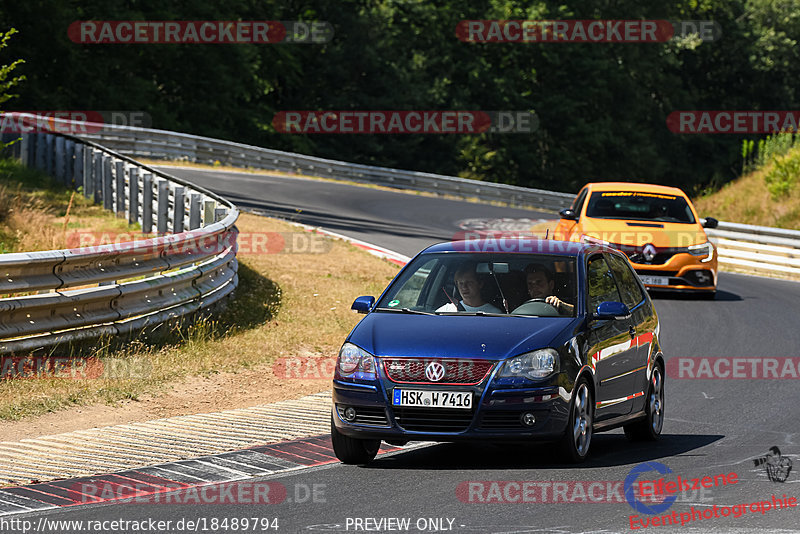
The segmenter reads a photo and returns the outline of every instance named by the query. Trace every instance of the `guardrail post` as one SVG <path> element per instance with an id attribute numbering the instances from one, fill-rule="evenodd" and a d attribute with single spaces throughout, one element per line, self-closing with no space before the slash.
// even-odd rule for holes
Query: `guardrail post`
<path id="1" fill-rule="evenodd" d="M 61 136 L 55 136 L 54 143 L 53 175 L 57 182 L 64 183 L 65 173 L 64 174 L 65 164 L 65 139 Z"/>
<path id="2" fill-rule="evenodd" d="M 95 161 L 93 148 L 87 145 L 84 148 L 84 161 L 83 165 L 84 187 L 84 196 L 88 199 L 94 199 L 94 161 Z"/>
<path id="3" fill-rule="evenodd" d="M 36 148 L 35 157 L 35 168 L 44 172 L 46 168 L 46 158 L 45 154 L 46 148 L 46 141 L 45 136 L 46 134 L 40 132 L 35 134 L 36 138 L 36 142 L 35 144 Z"/>
<path id="4" fill-rule="evenodd" d="M 212 200 L 206 200 L 203 204 L 203 226 L 207 226 L 215 222 L 215 212 L 216 202 Z"/>
<path id="5" fill-rule="evenodd" d="M 142 227 L 143 233 L 148 234 L 152 232 L 152 218 L 153 194 L 152 173 L 146 173 L 143 175 L 142 198 Z"/>
<path id="6" fill-rule="evenodd" d="M 185 213 L 184 196 L 184 186 L 176 186 L 174 189 L 173 218 L 173 233 L 179 233 L 184 231 L 184 217 Z"/>
<path id="7" fill-rule="evenodd" d="M 84 181 L 84 158 L 85 146 L 80 143 L 76 143 L 74 147 L 74 163 L 73 174 L 74 186 L 76 190 L 82 186 L 85 190 Z"/>
<path id="8" fill-rule="evenodd" d="M 71 187 L 73 183 L 74 167 L 75 142 L 71 140 L 65 140 L 64 176 L 64 183 Z"/>
<path id="9" fill-rule="evenodd" d="M 124 161 L 120 160 L 115 162 L 115 169 L 116 173 L 115 177 L 116 181 L 116 185 L 114 193 L 116 217 L 125 217 L 125 168 L 126 166 Z"/>
<path id="10" fill-rule="evenodd" d="M 30 144 L 29 146 L 30 136 L 27 134 L 22 134 L 19 142 L 20 159 L 19 157 L 21 163 L 26 166 L 30 166 L 29 165 L 30 158 L 29 153 Z"/>
<path id="11" fill-rule="evenodd" d="M 102 153 L 98 151 L 93 151 L 92 172 L 92 189 L 94 202 L 99 204 L 102 200 L 102 197 L 103 169 Z"/>
<path id="12" fill-rule="evenodd" d="M 54 136 L 51 134 L 45 134 L 45 146 L 46 144 L 45 153 L 45 171 L 48 176 L 52 178 L 54 175 L 55 143 Z"/>
<path id="13" fill-rule="evenodd" d="M 167 233 L 168 219 L 168 210 L 169 192 L 167 180 L 160 179 L 158 180 L 157 205 L 157 220 L 156 218 L 157 231 L 159 234 L 163 234 Z"/>
<path id="14" fill-rule="evenodd" d="M 27 133 L 23 134 L 23 138 L 25 150 L 23 152 L 25 159 L 21 161 L 24 165 L 30 168 L 34 167 L 35 163 L 35 134 Z"/>
<path id="15" fill-rule="evenodd" d="M 19 161 L 22 161 L 21 142 L 22 135 L 18 133 L 12 133 L 8 132 L 3 134 L 4 143 L 14 142 L 11 146 L 6 148 L 6 151 L 10 157 Z"/>
<path id="16" fill-rule="evenodd" d="M 102 156 L 102 166 L 103 170 L 102 175 L 103 179 L 101 184 L 102 190 L 102 200 L 104 209 L 111 211 L 114 207 L 113 202 L 113 181 L 111 156 L 104 154 Z"/>
<path id="17" fill-rule="evenodd" d="M 189 222 L 190 230 L 194 230 L 200 228 L 201 224 L 201 201 L 199 193 L 192 193 L 190 196 L 190 213 Z"/>
<path id="18" fill-rule="evenodd" d="M 138 203 L 139 197 L 139 167 L 131 167 L 129 170 L 128 198 L 129 202 L 128 221 L 132 224 L 139 221 L 139 207 Z"/>
<path id="19" fill-rule="evenodd" d="M 0 136 L 0 142 L 3 144 L 11 142 L 13 133 L 7 132 L 3 132 Z M 12 157 L 14 157 L 14 147 L 11 147 L 10 150 L 3 149 L 5 153 L 9 154 Z"/>

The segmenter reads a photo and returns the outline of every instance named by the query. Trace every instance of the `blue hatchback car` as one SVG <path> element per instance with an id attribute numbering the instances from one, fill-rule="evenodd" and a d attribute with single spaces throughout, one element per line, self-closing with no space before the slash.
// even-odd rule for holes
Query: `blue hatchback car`
<path id="1" fill-rule="evenodd" d="M 346 464 L 366 464 L 374 458 L 382 441 L 397 445 L 412 441 L 558 441 L 565 459 L 579 463 L 588 456 L 593 433 L 622 426 L 630 439 L 658 439 L 664 420 L 664 360 L 659 341 L 659 322 L 652 302 L 624 254 L 605 246 L 518 237 L 442 243 L 426 248 L 402 269 L 379 298 L 358 297 L 351 308 L 366 315 L 352 331 L 339 352 L 333 384 L 332 440 L 336 456 Z"/>

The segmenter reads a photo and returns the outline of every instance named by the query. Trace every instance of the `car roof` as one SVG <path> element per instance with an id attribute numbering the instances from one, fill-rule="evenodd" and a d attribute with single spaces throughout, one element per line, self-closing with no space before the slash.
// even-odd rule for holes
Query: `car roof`
<path id="1" fill-rule="evenodd" d="M 675 187 L 652 184 L 628 182 L 594 182 L 586 184 L 593 191 L 620 191 L 645 192 L 678 195 L 683 197 L 687 197 L 681 189 Z"/>
<path id="2" fill-rule="evenodd" d="M 595 251 L 614 251 L 602 245 L 560 241 L 533 236 L 510 237 L 506 236 L 496 237 L 489 235 L 470 240 L 462 240 L 445 242 L 431 245 L 420 253 L 439 253 L 443 252 L 466 253 L 494 253 L 545 254 L 565 256 L 576 256 L 591 253 Z"/>

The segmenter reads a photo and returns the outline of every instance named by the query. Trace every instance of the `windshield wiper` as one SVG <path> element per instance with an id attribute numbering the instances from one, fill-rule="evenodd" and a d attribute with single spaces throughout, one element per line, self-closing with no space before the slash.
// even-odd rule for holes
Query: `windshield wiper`
<path id="1" fill-rule="evenodd" d="M 419 310 L 413 310 L 407 307 L 403 308 L 392 308 L 383 307 L 375 309 L 378 311 L 388 311 L 400 313 L 416 314 L 427 315 L 436 315 L 435 313 L 427 312 Z"/>

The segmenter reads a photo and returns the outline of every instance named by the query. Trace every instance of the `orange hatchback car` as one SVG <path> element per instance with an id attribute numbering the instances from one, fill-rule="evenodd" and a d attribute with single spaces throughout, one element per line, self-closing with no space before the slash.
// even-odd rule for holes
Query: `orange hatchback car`
<path id="1" fill-rule="evenodd" d="M 647 184 L 618 182 L 588 183 L 578 194 L 571 207 L 560 211 L 561 218 L 554 232 L 554 238 L 566 241 L 607 244 L 625 253 L 647 288 L 691 292 L 713 299 L 717 284 L 717 259 L 716 248 L 709 240 L 703 228 L 715 228 L 719 222 L 714 218 L 699 219 L 693 206 L 683 191 L 677 188 Z"/>

